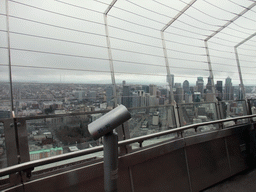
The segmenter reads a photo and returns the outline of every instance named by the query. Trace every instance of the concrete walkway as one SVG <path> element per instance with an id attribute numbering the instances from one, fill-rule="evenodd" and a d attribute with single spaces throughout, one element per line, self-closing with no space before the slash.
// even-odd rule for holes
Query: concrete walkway
<path id="1" fill-rule="evenodd" d="M 202 191 L 205 192 L 256 192 L 256 169 L 252 170 L 248 170 L 243 172 L 228 179 L 209 188 L 205 190 Z"/>

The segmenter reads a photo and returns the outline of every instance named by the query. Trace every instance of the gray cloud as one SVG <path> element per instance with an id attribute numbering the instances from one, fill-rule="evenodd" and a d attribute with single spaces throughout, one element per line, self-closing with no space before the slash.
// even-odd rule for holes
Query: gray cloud
<path id="1" fill-rule="evenodd" d="M 104 1 L 100 3 L 96 1 L 63 1 L 86 9 L 72 6 L 56 1 L 35 1 L 23 0 L 21 1 L 9 1 L 10 19 L 11 58 L 14 81 L 57 82 L 88 83 L 92 82 L 111 83 L 110 71 L 106 43 L 103 13 L 110 1 Z M 130 1 L 118 0 L 116 4 L 111 10 L 108 17 L 109 30 L 116 81 L 120 83 L 123 79 L 129 82 L 153 83 L 166 84 L 166 74 L 165 61 L 163 56 L 162 43 L 160 33 L 160 29 L 178 13 L 174 9 L 180 10 L 186 5 L 181 1 Z M 183 82 L 186 78 L 194 84 L 197 76 L 209 77 L 206 53 L 203 40 L 214 31 L 231 19 L 244 9 L 229 1 L 204 1 L 198 0 L 192 7 L 166 30 L 165 35 L 171 73 L 175 75 L 175 81 Z M 255 19 L 256 7 L 247 13 L 217 35 L 208 42 L 214 76 L 214 80 L 223 80 L 229 75 L 235 84 L 239 83 L 234 50 L 235 45 L 256 31 Z M 252 84 L 254 77 L 251 67 L 255 66 L 256 57 L 255 52 L 255 46 L 256 38 L 254 37 L 238 49 L 245 84 Z M 8 64 L 8 57 L 6 49 L 0 49 L 0 64 Z M 7 66 L 0 66 L 1 74 L 0 80 L 5 82 L 8 78 L 6 72 Z M 0 32 L 1 47 L 7 47 L 6 32 Z M 5 16 L 0 15 L 0 30 L 6 30 Z M 253 2 L 241 0 L 233 2 L 248 7 Z M 4 3 L 2 0 L 0 13 L 5 14 Z M 214 3 L 215 7 L 206 2 Z M 97 11 L 93 12 L 85 9 Z M 47 37 L 40 38 L 35 36 Z M 74 17 L 71 18 L 63 15 Z M 161 2 L 163 5 L 156 2 Z M 17 34 L 22 33 L 27 35 Z M 27 67 L 34 66 L 34 68 Z"/>

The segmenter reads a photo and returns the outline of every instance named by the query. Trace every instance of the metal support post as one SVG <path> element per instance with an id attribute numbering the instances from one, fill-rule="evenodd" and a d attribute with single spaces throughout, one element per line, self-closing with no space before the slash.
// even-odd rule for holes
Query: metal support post
<path id="1" fill-rule="evenodd" d="M 114 105 L 115 108 L 117 105 L 117 97 L 116 88 L 115 77 L 114 72 L 113 61 L 112 56 L 110 43 L 109 36 L 108 28 L 107 19 L 107 15 L 104 14 L 104 18 L 105 26 L 106 36 L 108 51 L 109 61 L 110 67 L 111 77 L 113 89 Z"/>
<path id="2" fill-rule="evenodd" d="M 173 83 L 172 80 L 170 72 L 169 64 L 167 54 L 166 46 L 165 42 L 164 35 L 163 31 L 161 31 L 161 35 L 163 48 L 165 60 L 167 73 L 167 79 L 169 86 L 170 90 L 169 103 L 172 104 L 174 100 L 173 90 L 172 83 Z"/>
<path id="3" fill-rule="evenodd" d="M 238 70 L 240 81 L 240 85 L 242 89 L 242 95 L 243 93 L 242 98 L 238 98 L 240 99 L 244 99 L 245 97 L 245 90 L 242 77 L 241 69 L 238 55 L 236 47 L 234 47 L 236 58 L 236 59 Z"/>
<path id="4" fill-rule="evenodd" d="M 243 81 L 241 70 L 239 59 L 237 49 L 238 47 L 246 42 L 255 36 L 256 36 L 256 32 L 254 33 L 239 43 L 235 46 L 234 47 L 234 48 L 236 59 L 238 70 L 240 81 L 241 89 L 242 87 L 243 98 L 240 99 L 245 99 L 245 90 L 244 86 Z"/>
<path id="5" fill-rule="evenodd" d="M 208 62 L 209 65 L 210 77 L 212 72 L 210 68 L 211 67 L 210 58 L 208 48 L 207 42 L 213 37 L 227 27 L 231 24 L 236 20 L 239 18 L 255 6 L 256 6 L 256 2 L 253 3 L 238 14 L 233 18 L 231 20 L 227 21 L 228 22 L 219 28 L 219 29 L 215 31 L 204 40 L 205 41 L 205 45 L 206 49 Z"/>
<path id="6" fill-rule="evenodd" d="M 11 105 L 12 117 L 14 117 L 14 104 L 13 95 L 12 78 L 12 72 L 11 55 L 10 40 L 9 19 L 9 13 L 8 0 L 5 1 L 6 5 L 6 21 L 7 35 L 8 51 L 8 56 L 9 70 L 10 92 Z"/>
<path id="7" fill-rule="evenodd" d="M 117 188 L 118 168 L 118 138 L 117 134 L 112 131 L 104 135 L 104 186 L 105 192 L 117 192 Z"/>
<path id="8" fill-rule="evenodd" d="M 164 55 L 165 59 L 167 74 L 167 80 L 170 88 L 170 92 L 169 103 L 173 105 L 173 106 L 175 105 L 174 101 L 174 97 L 173 93 L 172 84 L 173 83 L 171 77 L 169 65 L 168 60 L 166 46 L 164 36 L 164 31 L 174 22 L 189 8 L 196 2 L 196 0 L 192 0 L 170 21 L 162 28 L 161 33 L 162 42 Z"/>
<path id="9" fill-rule="evenodd" d="M 108 24 L 107 19 L 107 15 L 111 8 L 113 7 L 117 0 L 113 0 L 104 13 L 104 17 L 105 29 L 106 37 L 108 52 L 109 61 L 110 67 L 111 77 L 113 89 L 114 105 L 114 109 L 117 105 L 117 97 L 116 86 L 114 70 L 112 54 L 111 49 L 110 41 L 109 37 Z"/>
<path id="10" fill-rule="evenodd" d="M 214 81 L 212 68 L 210 58 L 208 46 L 207 40 L 203 41 L 205 42 L 205 46 L 207 57 L 208 65 L 209 73 L 211 81 L 211 88 L 212 94 L 216 95 L 215 94 L 215 90 Z"/>

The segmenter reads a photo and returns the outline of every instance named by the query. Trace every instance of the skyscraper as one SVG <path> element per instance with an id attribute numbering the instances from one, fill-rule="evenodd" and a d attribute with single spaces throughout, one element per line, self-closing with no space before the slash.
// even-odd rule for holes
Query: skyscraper
<path id="1" fill-rule="evenodd" d="M 123 89 L 122 104 L 128 108 L 132 107 L 131 106 L 131 98 L 130 95 L 131 97 L 130 90 L 130 86 L 126 85 L 125 86 L 124 84 Z"/>
<path id="2" fill-rule="evenodd" d="M 147 85 L 142 85 L 142 91 L 143 89 L 145 93 L 149 93 L 149 86 Z"/>
<path id="3" fill-rule="evenodd" d="M 149 87 L 149 91 L 150 95 L 152 95 L 156 96 L 157 94 L 157 86 L 152 84 L 150 84 Z"/>
<path id="4" fill-rule="evenodd" d="M 140 107 L 140 98 L 137 91 L 133 92 L 132 91 L 131 103 L 131 107 Z"/>
<path id="5" fill-rule="evenodd" d="M 186 79 L 183 83 L 183 87 L 184 93 L 186 93 L 190 92 L 189 83 L 188 79 L 187 81 Z"/>
<path id="6" fill-rule="evenodd" d="M 110 102 L 112 101 L 111 100 L 113 99 L 113 90 L 112 86 L 108 86 L 110 87 L 107 87 L 106 92 L 106 101 L 108 105 L 108 106 L 112 106 L 114 104 Z"/>
<path id="7" fill-rule="evenodd" d="M 208 81 L 206 87 L 206 88 L 208 91 L 209 92 L 210 91 L 211 93 L 212 89 L 212 81 L 211 77 L 208 77 Z"/>
<path id="8" fill-rule="evenodd" d="M 175 83 L 174 86 L 176 88 L 181 88 L 181 83 Z"/>
<path id="9" fill-rule="evenodd" d="M 198 77 L 196 83 L 197 88 L 198 86 L 198 92 L 202 93 L 200 94 L 202 95 L 203 94 L 204 86 L 204 82 L 203 77 Z"/>
<path id="10" fill-rule="evenodd" d="M 234 87 L 232 85 L 232 79 L 229 77 L 227 77 L 225 81 L 225 92 L 224 99 L 227 100 L 234 100 Z"/>
<path id="11" fill-rule="evenodd" d="M 146 106 L 146 97 L 145 96 L 146 94 L 144 90 L 138 90 L 139 102 L 139 106 L 142 107 Z"/>
<path id="12" fill-rule="evenodd" d="M 218 99 L 222 99 L 223 97 L 223 93 L 222 95 L 223 91 L 223 88 L 222 83 L 224 82 L 220 81 L 217 81 L 216 88 L 218 97 L 220 98 Z"/>

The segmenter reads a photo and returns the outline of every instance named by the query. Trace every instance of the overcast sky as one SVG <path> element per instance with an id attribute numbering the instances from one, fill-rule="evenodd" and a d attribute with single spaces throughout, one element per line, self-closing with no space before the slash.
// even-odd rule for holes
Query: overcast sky
<path id="1" fill-rule="evenodd" d="M 12 75 L 13 81 L 79 83 L 111 83 L 111 79 L 107 48 L 103 13 L 111 2 L 110 0 L 102 0 L 98 1 L 88 0 L 9 0 L 9 16 Z M 189 0 L 136 0 L 118 0 L 108 14 L 109 31 L 116 82 L 121 83 L 123 79 L 128 83 L 145 83 L 166 84 L 166 70 L 160 30 L 181 10 L 185 7 Z M 197 76 L 203 76 L 206 85 L 209 74 L 204 39 L 224 25 L 247 7 L 251 5 L 254 1 L 244 0 L 198 0 L 165 31 L 165 35 L 168 58 L 171 73 L 175 75 L 175 82 L 182 82 L 187 79 L 191 84 L 195 84 Z M 239 84 L 239 79 L 234 50 L 234 46 L 252 34 L 256 32 L 256 6 L 208 41 L 211 62 L 215 81 L 220 80 L 225 81 L 226 77 L 231 77 L 234 85 Z M 255 84 L 256 38 L 255 36 L 238 48 L 238 52 L 245 85 Z M 8 53 L 5 0 L 0 0 L 0 81 L 8 81 Z"/>

